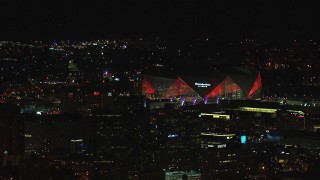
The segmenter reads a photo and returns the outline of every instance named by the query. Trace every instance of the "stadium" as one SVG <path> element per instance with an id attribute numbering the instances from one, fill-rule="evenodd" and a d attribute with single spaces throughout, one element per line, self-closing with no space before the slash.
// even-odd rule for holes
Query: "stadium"
<path id="1" fill-rule="evenodd" d="M 145 73 L 142 82 L 142 95 L 146 96 L 149 100 L 164 99 L 170 99 L 170 101 L 179 101 L 182 105 L 186 102 L 191 102 L 192 104 L 201 103 L 215 102 L 221 99 L 226 99 L 230 100 L 237 99 L 257 99 L 261 97 L 263 89 L 260 72 L 253 69 L 246 68 L 240 67 L 242 68 L 235 68 L 224 70 L 216 70 L 216 69 L 208 74 L 202 75 L 198 74 L 186 73 L 176 74 L 163 72 L 159 74 L 153 73 Z"/>

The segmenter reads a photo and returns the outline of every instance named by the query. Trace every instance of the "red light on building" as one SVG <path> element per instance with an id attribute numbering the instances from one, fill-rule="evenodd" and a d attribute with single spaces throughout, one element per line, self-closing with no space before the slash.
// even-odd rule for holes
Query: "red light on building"
<path id="1" fill-rule="evenodd" d="M 221 84 L 218 85 L 218 86 L 214 88 L 214 90 L 210 92 L 207 96 L 210 97 L 214 97 L 223 93 L 224 89 L 224 86 Z"/>
<path id="2" fill-rule="evenodd" d="M 96 91 L 96 92 L 93 93 L 94 96 L 99 96 L 100 94 L 100 93 Z"/>
<path id="3" fill-rule="evenodd" d="M 142 84 L 142 93 L 143 95 L 147 95 L 154 94 L 155 92 L 155 90 L 152 86 L 147 80 L 148 79 L 144 78 Z"/>
<path id="4" fill-rule="evenodd" d="M 248 95 L 249 98 L 252 97 L 253 94 L 262 87 L 262 83 L 260 73 L 258 73 L 257 77 Z"/>
<path id="5" fill-rule="evenodd" d="M 228 77 L 227 77 L 206 96 L 210 97 L 214 97 L 220 95 L 224 93 L 228 93 L 239 92 L 241 91 L 241 88 L 233 81 Z"/>
<path id="6" fill-rule="evenodd" d="M 178 77 L 171 86 L 170 86 L 165 94 L 166 97 L 178 96 L 188 94 L 196 92 L 185 82 L 179 77 Z"/>

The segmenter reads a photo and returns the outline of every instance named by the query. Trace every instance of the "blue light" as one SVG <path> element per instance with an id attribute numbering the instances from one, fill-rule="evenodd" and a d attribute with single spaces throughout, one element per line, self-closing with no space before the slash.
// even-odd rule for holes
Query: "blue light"
<path id="1" fill-rule="evenodd" d="M 193 103 L 191 104 L 195 105 L 196 103 L 197 98 L 195 97 L 194 96 Z"/>
<path id="2" fill-rule="evenodd" d="M 144 105 L 144 109 L 145 108 L 147 107 L 147 103 L 146 100 L 147 102 L 146 97 L 144 97 L 144 103 L 143 101 Z"/>
<path id="3" fill-rule="evenodd" d="M 204 102 L 204 104 L 207 104 L 208 100 L 208 96 L 206 96 Z"/>
<path id="4" fill-rule="evenodd" d="M 241 144 L 246 144 L 246 136 L 242 135 L 244 136 L 241 136 Z"/>
<path id="5" fill-rule="evenodd" d="M 185 102 L 185 98 L 186 97 L 182 96 L 181 101 L 181 105 L 183 106 Z"/>

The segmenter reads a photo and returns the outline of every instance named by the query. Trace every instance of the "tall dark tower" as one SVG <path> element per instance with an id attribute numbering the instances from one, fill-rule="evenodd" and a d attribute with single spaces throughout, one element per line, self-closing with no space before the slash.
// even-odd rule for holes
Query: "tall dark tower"
<path id="1" fill-rule="evenodd" d="M 0 158 L 1 162 L 0 167 L 13 166 L 17 166 L 24 153 L 24 132 L 23 123 L 20 114 L 20 108 L 16 106 L 12 105 L 5 104 L 1 104 L 0 107 Z"/>

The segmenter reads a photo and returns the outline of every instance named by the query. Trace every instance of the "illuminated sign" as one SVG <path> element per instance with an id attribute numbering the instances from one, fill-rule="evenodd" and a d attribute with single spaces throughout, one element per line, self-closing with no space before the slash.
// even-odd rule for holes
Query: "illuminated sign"
<path id="1" fill-rule="evenodd" d="M 275 113 L 279 110 L 278 109 L 262 108 L 245 107 L 240 107 L 240 110 L 243 111 L 255 112 L 268 113 Z"/>
<path id="2" fill-rule="evenodd" d="M 201 87 L 205 87 L 206 88 L 211 86 L 211 84 L 205 83 L 195 83 L 196 86 Z"/>
<path id="3" fill-rule="evenodd" d="M 226 148 L 226 144 L 220 144 L 222 145 L 218 145 L 217 148 Z"/>
<path id="4" fill-rule="evenodd" d="M 211 116 L 215 119 L 221 119 L 230 120 L 230 115 L 215 113 L 202 113 L 198 116 L 200 117 L 205 116 Z"/>

